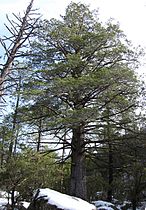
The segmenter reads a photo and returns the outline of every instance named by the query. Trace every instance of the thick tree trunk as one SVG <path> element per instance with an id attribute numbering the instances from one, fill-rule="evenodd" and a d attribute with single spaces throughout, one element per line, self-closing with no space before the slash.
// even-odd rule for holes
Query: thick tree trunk
<path id="1" fill-rule="evenodd" d="M 79 197 L 83 199 L 86 199 L 86 194 L 87 196 L 86 189 L 86 182 L 85 163 L 85 155 L 84 136 L 84 127 L 81 125 L 73 129 L 72 144 L 71 164 L 71 186 L 70 191 L 71 195 Z"/>

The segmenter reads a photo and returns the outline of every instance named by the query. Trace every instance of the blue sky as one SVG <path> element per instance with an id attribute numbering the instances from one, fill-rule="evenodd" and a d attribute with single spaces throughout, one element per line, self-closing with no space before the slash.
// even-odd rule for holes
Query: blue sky
<path id="1" fill-rule="evenodd" d="M 75 2 L 79 2 L 79 1 L 88 5 L 90 5 L 90 9 L 95 9 L 99 8 L 99 15 L 100 19 L 104 21 L 110 18 L 114 18 L 116 22 L 120 23 L 121 28 L 127 36 L 129 40 L 132 40 L 133 44 L 136 45 L 141 45 L 144 49 L 146 46 L 146 0 L 72 0 Z M 43 14 L 44 18 L 59 18 L 60 14 L 64 14 L 66 6 L 72 1 L 70 0 L 34 0 L 34 8 L 39 8 L 40 13 Z M 5 15 L 7 14 L 11 17 L 12 11 L 16 14 L 19 12 L 23 12 L 27 6 L 30 1 L 31 0 L 0 0 L 0 11 L 1 15 L 0 22 L 0 35 L 1 37 L 4 33 L 4 22 L 6 22 Z"/>

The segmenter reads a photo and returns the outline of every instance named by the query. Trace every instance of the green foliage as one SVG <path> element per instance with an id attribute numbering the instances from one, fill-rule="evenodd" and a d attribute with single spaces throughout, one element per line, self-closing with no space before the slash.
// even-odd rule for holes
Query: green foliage
<path id="1" fill-rule="evenodd" d="M 50 133 L 57 137 L 59 143 L 65 143 L 71 150 L 71 154 L 78 145 L 83 145 L 83 150 L 88 152 L 88 147 L 92 146 L 100 141 L 100 147 L 106 150 L 106 161 L 110 150 L 110 146 L 116 137 L 120 138 L 123 131 L 123 122 L 125 122 L 125 116 L 134 114 L 134 108 L 137 104 L 137 99 L 139 95 L 139 88 L 140 84 L 134 71 L 138 64 L 138 59 L 141 53 L 139 50 L 135 51 L 127 40 L 126 37 L 120 29 L 119 25 L 108 21 L 105 25 L 101 23 L 97 17 L 97 12 L 90 11 L 89 7 L 80 3 L 71 3 L 67 8 L 64 16 L 59 20 L 53 19 L 49 20 L 42 20 L 36 32 L 35 40 L 31 46 L 31 55 L 28 60 L 31 70 L 29 77 L 24 86 L 24 99 L 29 97 L 26 95 L 29 94 L 33 100 L 33 105 L 28 106 L 28 111 L 38 105 L 40 110 L 44 110 L 42 116 L 46 123 L 43 127 L 47 126 Z M 83 128 L 83 133 L 74 133 L 73 129 L 79 130 L 81 125 Z M 64 142 L 63 134 L 65 129 L 69 140 Z M 79 137 L 76 141 L 77 145 L 73 145 L 73 141 L 74 135 Z M 34 113 L 40 118 L 40 113 L 32 111 L 32 116 Z M 104 188 L 108 188 L 110 184 L 106 183 Z M 82 161 L 80 167 L 83 167 Z M 44 116 L 46 110 L 46 118 Z M 79 142 L 83 139 L 83 143 Z M 112 153 L 114 148 L 112 145 Z M 72 166 L 76 163 L 71 163 Z"/>
<path id="2" fill-rule="evenodd" d="M 5 164 L 3 164 L 3 168 L 2 166 L 0 174 L 1 180 L 0 178 L 1 187 L 7 191 L 8 192 L 14 190 L 19 192 L 21 196 L 20 199 L 25 198 L 26 198 L 30 199 L 35 189 L 48 187 L 53 188 L 58 187 L 60 182 L 60 176 L 58 176 L 61 172 L 59 168 L 56 163 L 57 157 L 55 154 L 48 154 L 48 155 L 37 153 L 32 150 L 27 150 L 19 154 L 18 154 L 10 158 L 8 162 Z"/>

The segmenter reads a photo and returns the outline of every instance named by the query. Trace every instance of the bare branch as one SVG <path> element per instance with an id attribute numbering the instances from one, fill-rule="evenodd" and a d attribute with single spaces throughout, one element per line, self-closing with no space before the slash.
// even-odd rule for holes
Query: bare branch
<path id="1" fill-rule="evenodd" d="M 20 58 L 20 50 L 23 46 L 24 48 L 24 44 L 29 38 L 33 32 L 35 28 L 35 26 L 39 18 L 34 18 L 30 17 L 32 12 L 32 14 L 34 14 L 34 10 L 32 10 L 32 7 L 34 0 L 31 0 L 24 14 L 24 16 L 22 19 L 21 17 L 14 14 L 13 14 L 17 21 L 17 22 L 14 21 L 9 19 L 8 15 L 7 18 L 10 24 L 10 27 L 9 27 L 5 25 L 8 30 L 12 36 L 8 38 L 6 36 L 4 39 L 0 39 L 0 42 L 5 51 L 6 59 L 6 60 L 1 69 L 0 80 L 0 98 L 3 94 L 2 90 L 3 88 L 3 84 L 6 79 L 6 78 L 11 72 L 11 66 L 18 54 Z M 10 42 L 8 47 L 6 43 L 4 42 L 6 41 Z"/>

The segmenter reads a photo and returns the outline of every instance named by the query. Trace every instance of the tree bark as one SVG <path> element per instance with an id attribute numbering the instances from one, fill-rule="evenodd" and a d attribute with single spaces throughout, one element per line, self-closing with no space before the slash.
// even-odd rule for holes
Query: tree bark
<path id="1" fill-rule="evenodd" d="M 113 192 L 113 188 L 112 184 L 113 186 L 114 175 L 113 160 L 113 148 L 112 143 L 113 145 L 112 138 L 112 130 L 110 122 L 110 110 L 109 106 L 105 107 L 107 108 L 107 130 L 108 146 L 108 184 L 107 199 L 110 202 L 112 202 Z"/>
<path id="2" fill-rule="evenodd" d="M 37 152 L 41 151 L 40 150 L 41 142 L 41 137 L 42 123 L 42 119 L 40 117 L 39 121 L 39 125 L 38 128 L 39 126 L 38 131 L 38 135 L 37 148 Z"/>
<path id="3" fill-rule="evenodd" d="M 112 146 L 110 142 L 109 145 L 109 173 L 108 171 L 109 175 L 108 180 L 109 178 L 108 182 L 109 180 L 109 186 L 107 194 L 107 200 L 110 202 L 112 202 L 113 191 L 112 187 L 113 179 L 113 161 Z"/>
<path id="4" fill-rule="evenodd" d="M 84 136 L 84 127 L 83 125 L 79 125 L 78 127 L 73 128 L 72 142 L 72 146 L 71 163 L 71 185 L 70 194 L 74 196 L 79 197 L 83 199 L 86 199 L 87 195 L 86 188 L 86 181 L 85 162 L 85 155 Z"/>
<path id="5" fill-rule="evenodd" d="M 12 154 L 16 154 L 17 150 L 18 137 L 19 131 L 19 126 L 17 124 L 18 111 L 20 99 L 21 83 L 21 77 L 20 75 L 16 90 L 17 91 L 17 95 L 15 107 L 13 118 L 12 133 L 11 140 L 10 138 L 9 152 L 9 156 L 10 158 Z"/>
<path id="6" fill-rule="evenodd" d="M 137 204 L 136 196 L 132 201 L 132 210 L 136 210 Z"/>

